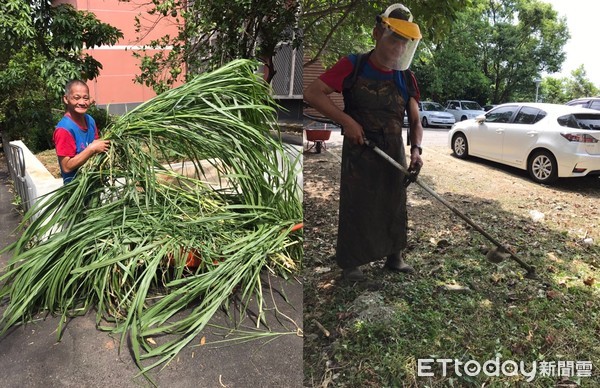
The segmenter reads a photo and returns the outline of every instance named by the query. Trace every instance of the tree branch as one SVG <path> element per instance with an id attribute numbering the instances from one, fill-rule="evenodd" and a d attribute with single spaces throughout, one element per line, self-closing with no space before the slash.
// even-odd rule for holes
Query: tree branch
<path id="1" fill-rule="evenodd" d="M 303 65 L 304 69 L 305 68 L 313 64 L 318 60 L 328 44 L 337 28 L 343 23 L 350 14 L 350 10 L 355 2 L 351 2 L 345 10 L 343 15 L 338 21 L 331 29 L 325 38 L 321 46 L 315 56 Z"/>

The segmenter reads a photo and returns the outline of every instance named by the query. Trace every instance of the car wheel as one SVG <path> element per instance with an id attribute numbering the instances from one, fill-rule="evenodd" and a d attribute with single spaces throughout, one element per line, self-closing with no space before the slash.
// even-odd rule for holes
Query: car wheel
<path id="1" fill-rule="evenodd" d="M 422 120 L 422 127 L 424 128 L 428 127 L 428 121 L 426 117 L 423 117 Z"/>
<path id="2" fill-rule="evenodd" d="M 558 180 L 558 169 L 555 157 L 549 151 L 538 151 L 530 156 L 528 164 L 528 171 L 531 178 L 538 183 L 548 184 Z"/>
<path id="3" fill-rule="evenodd" d="M 467 116 L 462 116 L 461 119 L 461 121 L 463 121 L 467 120 Z"/>
<path id="4" fill-rule="evenodd" d="M 452 142 L 452 149 L 455 156 L 459 158 L 463 159 L 467 158 L 468 154 L 468 143 L 466 138 L 464 134 L 460 133 L 454 135 Z"/>

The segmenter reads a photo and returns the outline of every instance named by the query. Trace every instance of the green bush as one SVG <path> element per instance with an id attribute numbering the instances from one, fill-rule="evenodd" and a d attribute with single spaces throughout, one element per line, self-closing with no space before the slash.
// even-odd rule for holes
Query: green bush
<path id="1" fill-rule="evenodd" d="M 54 116 L 48 104 L 41 95 L 37 95 L 32 94 L 24 98 L 12 101 L 1 125 L 6 133 L 9 141 L 16 140 L 22 140 L 32 152 L 36 153 L 48 149 L 53 148 L 52 139 Z"/>
<path id="2" fill-rule="evenodd" d="M 94 104 L 89 108 L 88 112 L 94 119 L 96 123 L 98 130 L 100 134 L 104 133 L 104 129 L 108 127 L 114 120 L 114 116 L 110 114 L 107 110 L 103 108 L 99 108 L 98 106 Z"/>

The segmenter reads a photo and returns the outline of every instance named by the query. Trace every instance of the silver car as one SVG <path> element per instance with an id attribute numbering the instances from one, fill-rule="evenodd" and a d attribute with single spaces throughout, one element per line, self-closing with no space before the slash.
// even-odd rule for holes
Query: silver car
<path id="1" fill-rule="evenodd" d="M 600 110 L 600 97 L 588 97 L 584 98 L 580 98 L 572 100 L 566 103 L 566 105 L 573 106 L 577 106 L 598 110 Z"/>
<path id="2" fill-rule="evenodd" d="M 534 103 L 506 103 L 498 106 L 472 119 L 456 123 L 448 133 L 448 143 L 456 157 L 465 158 L 471 155 L 519 168 L 528 171 L 533 181 L 540 183 L 551 183 L 562 177 L 580 177 L 588 175 L 600 175 L 600 111 L 585 108 L 554 104 Z"/>

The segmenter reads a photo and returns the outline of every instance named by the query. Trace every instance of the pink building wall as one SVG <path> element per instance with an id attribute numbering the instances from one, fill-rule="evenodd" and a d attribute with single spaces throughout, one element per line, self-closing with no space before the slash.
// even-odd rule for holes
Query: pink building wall
<path id="1" fill-rule="evenodd" d="M 133 82 L 134 77 L 140 74 L 139 60 L 133 56 L 133 52 L 140 52 L 141 47 L 153 40 L 168 34 L 172 37 L 178 33 L 174 18 L 149 15 L 145 12 L 148 7 L 144 5 L 148 0 L 133 0 L 126 2 L 115 0 L 56 0 L 52 3 L 56 5 L 63 3 L 71 4 L 75 9 L 94 13 L 98 19 L 121 30 L 124 36 L 115 46 L 97 47 L 86 51 L 103 65 L 98 78 L 88 82 L 91 95 L 99 105 L 108 105 L 111 112 L 120 113 L 127 110 L 127 106 L 134 106 L 155 96 L 151 88 Z M 135 19 L 137 15 L 145 26 L 156 24 L 150 31 L 135 32 Z M 158 50 L 147 50 L 147 55 L 153 55 Z"/>

